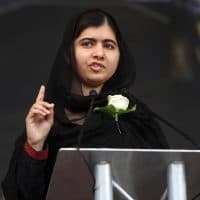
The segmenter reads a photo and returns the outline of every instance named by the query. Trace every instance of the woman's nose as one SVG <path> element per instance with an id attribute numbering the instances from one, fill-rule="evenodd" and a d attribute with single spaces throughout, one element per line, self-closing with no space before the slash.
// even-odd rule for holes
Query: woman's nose
<path id="1" fill-rule="evenodd" d="M 93 50 L 93 57 L 94 57 L 99 60 L 103 60 L 105 58 L 105 54 L 104 49 L 102 45 L 103 44 L 97 44 Z"/>

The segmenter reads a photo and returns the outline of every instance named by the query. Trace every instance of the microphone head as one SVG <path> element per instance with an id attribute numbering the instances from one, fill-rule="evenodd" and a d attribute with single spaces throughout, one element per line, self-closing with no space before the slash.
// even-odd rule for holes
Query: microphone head
<path id="1" fill-rule="evenodd" d="M 90 96 L 94 96 L 98 94 L 97 93 L 95 90 L 91 90 L 89 93 Z"/>

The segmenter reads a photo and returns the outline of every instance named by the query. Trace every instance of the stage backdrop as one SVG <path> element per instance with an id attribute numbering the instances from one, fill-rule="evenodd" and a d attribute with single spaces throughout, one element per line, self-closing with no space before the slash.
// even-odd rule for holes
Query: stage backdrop
<path id="1" fill-rule="evenodd" d="M 24 122 L 27 111 L 34 101 L 40 85 L 46 83 L 53 62 L 62 37 L 65 25 L 73 14 L 85 8 L 94 7 L 100 7 L 112 13 L 117 19 L 134 57 L 137 69 L 137 77 L 135 85 L 132 89 L 133 93 L 140 98 L 156 112 L 176 125 L 187 132 L 195 141 L 200 143 L 199 128 L 199 110 L 200 97 L 199 88 L 200 82 L 199 57 L 199 39 L 195 27 L 197 22 L 196 19 L 188 10 L 168 4 L 136 4 L 132 2 L 115 1 L 115 3 L 111 1 L 107 4 L 103 1 L 90 4 L 86 2 L 81 5 L 75 2 L 67 5 L 51 2 L 27 4 L 28 1 L 12 1 L 12 7 L 9 7 L 8 0 L 0 4 L 1 8 L 0 25 L 1 23 L 0 40 L 0 90 L 1 94 L 0 103 L 0 116 L 1 120 L 0 129 L 0 158 L 1 162 L 0 175 L 0 179 L 2 180 L 6 172 L 16 137 L 21 133 L 24 128 Z M 162 125 L 162 127 L 169 142 L 172 147 L 190 148 L 192 146 L 185 139 L 167 127 Z"/>

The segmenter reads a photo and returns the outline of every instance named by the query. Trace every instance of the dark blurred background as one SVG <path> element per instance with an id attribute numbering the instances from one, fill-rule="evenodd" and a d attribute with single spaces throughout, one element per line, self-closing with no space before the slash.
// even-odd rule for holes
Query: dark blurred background
<path id="1" fill-rule="evenodd" d="M 1 149 L 0 154 L 1 165 L 0 170 L 0 181 L 5 175 L 13 148 L 15 139 L 22 131 L 24 127 L 24 121 L 27 111 L 34 101 L 40 85 L 46 83 L 53 62 L 62 37 L 65 26 L 71 16 L 80 11 L 89 8 L 102 8 L 109 12 L 116 18 L 134 57 L 137 69 L 137 78 L 134 86 L 132 90 L 134 94 L 145 102 L 153 110 L 165 118 L 184 131 L 198 143 L 200 143 L 199 126 L 199 110 L 200 96 L 199 92 L 200 80 L 200 41 L 200 0 L 181 0 L 173 1 L 165 0 L 161 1 L 151 0 L 142 1 L 128 0 L 82 0 L 81 2 L 77 0 L 45 0 L 41 1 L 23 0 L 0 0 L 0 89 L 1 95 L 0 102 L 1 118 L 0 131 L 0 145 Z M 186 140 L 181 136 L 166 126 L 161 124 L 169 143 L 172 148 L 191 148 L 192 144 Z"/>

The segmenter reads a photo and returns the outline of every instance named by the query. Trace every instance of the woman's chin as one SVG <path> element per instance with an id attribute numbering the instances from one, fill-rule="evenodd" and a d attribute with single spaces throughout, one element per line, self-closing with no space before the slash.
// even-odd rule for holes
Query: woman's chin
<path id="1" fill-rule="evenodd" d="M 94 80 L 92 79 L 88 80 L 83 82 L 83 83 L 86 87 L 91 88 L 100 88 L 104 85 L 105 81 L 100 79 L 99 80 L 97 79 Z"/>

